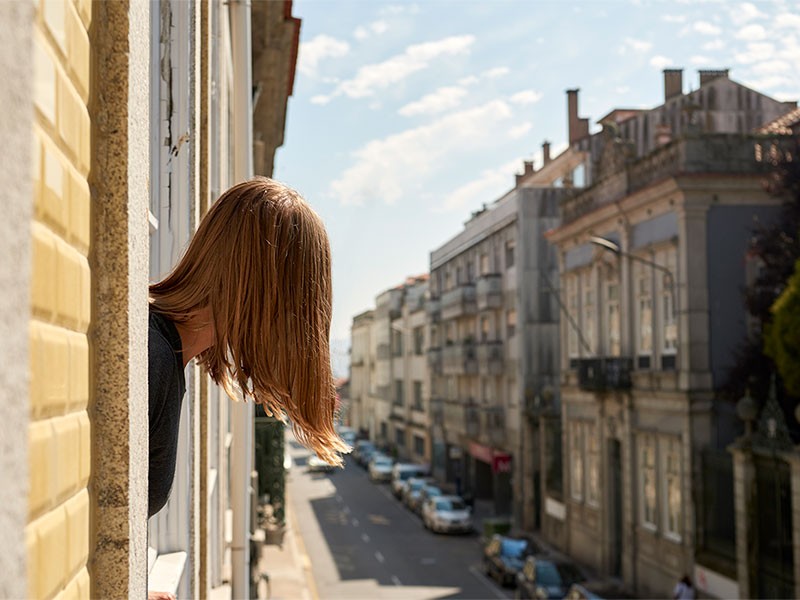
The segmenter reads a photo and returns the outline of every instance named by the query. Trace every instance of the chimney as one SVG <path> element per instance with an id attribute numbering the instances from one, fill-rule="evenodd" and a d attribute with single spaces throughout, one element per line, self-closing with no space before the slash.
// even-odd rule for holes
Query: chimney
<path id="1" fill-rule="evenodd" d="M 698 72 L 700 80 L 700 85 L 701 87 L 707 83 L 721 77 L 728 78 L 729 70 L 727 69 L 722 69 L 720 70 L 699 70 Z"/>
<path id="2" fill-rule="evenodd" d="M 588 119 L 578 117 L 578 95 L 579 89 L 567 90 L 568 108 L 568 135 L 570 145 L 588 135 Z"/>
<path id="3" fill-rule="evenodd" d="M 664 79 L 664 98 L 665 102 L 677 96 L 681 96 L 683 94 L 682 73 L 682 69 L 663 69 Z"/>
<path id="4" fill-rule="evenodd" d="M 543 164 L 546 165 L 550 162 L 551 158 L 550 153 L 550 141 L 544 141 L 542 145 L 543 160 Z"/>

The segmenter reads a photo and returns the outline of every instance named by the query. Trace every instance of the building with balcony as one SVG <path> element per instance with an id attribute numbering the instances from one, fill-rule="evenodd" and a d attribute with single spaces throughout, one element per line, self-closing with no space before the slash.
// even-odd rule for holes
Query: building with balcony
<path id="1" fill-rule="evenodd" d="M 755 127 L 790 110 L 793 105 L 769 98 L 729 79 L 726 71 L 701 71 L 698 90 L 683 95 L 680 71 L 666 70 L 664 104 L 651 110 L 614 111 L 601 120 L 603 131 L 571 142 L 586 153 L 587 186 L 562 199 L 562 225 L 547 234 L 558 253 L 563 316 L 560 326 L 561 397 L 565 480 L 563 505 L 558 508 L 565 521 L 564 550 L 604 574 L 622 579 L 640 594 L 658 595 L 683 575 L 702 571 L 701 592 L 715 598 L 739 594 L 729 456 L 728 491 L 717 495 L 711 521 L 702 503 L 701 455 L 722 452 L 740 431 L 731 406 L 717 395 L 733 362 L 733 350 L 749 326 L 740 291 L 758 268 L 745 254 L 754 225 L 776 217 L 778 200 L 767 195 L 762 184 L 766 166 L 754 159 L 765 134 L 750 133 Z"/>
<path id="2" fill-rule="evenodd" d="M 544 238 L 544 232 L 558 225 L 558 207 L 567 189 L 556 181 L 569 181 L 577 161 L 571 151 L 551 161 L 545 144 L 545 173 L 535 170 L 529 161 L 510 192 L 473 214 L 461 232 L 431 252 L 431 273 L 428 324 L 430 343 L 428 354 L 431 393 L 438 408 L 433 422 L 433 473 L 455 484 L 457 490 L 495 501 L 495 513 L 511 515 L 523 526 L 534 527 L 542 506 L 537 503 L 541 453 L 537 451 L 538 428 L 533 419 L 521 418 L 525 398 L 555 384 L 558 335 L 558 309 L 549 287 L 557 283 L 556 255 Z"/>
<path id="3" fill-rule="evenodd" d="M 350 367 L 350 404 L 347 411 L 346 424 L 363 434 L 369 435 L 370 430 L 371 387 L 370 389 L 371 376 L 374 372 L 376 356 L 371 352 L 372 327 L 375 311 L 369 310 L 354 316 L 351 331 Z"/>

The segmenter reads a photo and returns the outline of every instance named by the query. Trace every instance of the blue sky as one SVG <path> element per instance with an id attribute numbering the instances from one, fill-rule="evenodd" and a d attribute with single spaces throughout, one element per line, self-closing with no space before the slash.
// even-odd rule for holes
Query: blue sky
<path id="1" fill-rule="evenodd" d="M 302 19 L 301 42 L 294 93 L 289 102 L 285 141 L 276 158 L 275 177 L 298 189 L 320 213 L 329 229 L 334 259 L 334 318 L 332 332 L 339 374 L 346 375 L 344 356 L 353 316 L 373 306 L 376 294 L 428 269 L 429 252 L 457 233 L 472 211 L 508 192 L 525 159 L 541 165 L 541 143 L 550 140 L 554 156 L 566 146 L 566 89 L 580 88 L 580 114 L 592 123 L 616 107 L 650 108 L 663 102 L 663 68 L 684 68 L 684 92 L 698 87 L 697 69 L 729 68 L 731 78 L 782 100 L 800 100 L 800 2 L 784 0 L 774 2 L 590 0 L 577 1 L 441 0 L 411 2 L 295 0 L 293 14 Z"/>

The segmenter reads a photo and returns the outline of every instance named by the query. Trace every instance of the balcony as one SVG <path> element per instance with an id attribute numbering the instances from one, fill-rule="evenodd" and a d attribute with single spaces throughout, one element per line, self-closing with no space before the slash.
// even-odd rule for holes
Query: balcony
<path id="1" fill-rule="evenodd" d="M 440 373 L 442 368 L 442 349 L 438 347 L 432 347 L 427 350 L 427 364 L 430 369 L 435 373 Z"/>
<path id="2" fill-rule="evenodd" d="M 442 372 L 446 375 L 475 375 L 478 371 L 478 365 L 476 349 L 474 342 L 470 341 L 463 341 L 463 342 L 446 345 L 442 350 Z"/>
<path id="3" fill-rule="evenodd" d="M 438 323 L 441 319 L 441 303 L 439 297 L 435 297 L 431 296 L 428 300 L 426 304 L 426 308 L 429 320 L 433 323 Z"/>
<path id="4" fill-rule="evenodd" d="M 484 430 L 488 437 L 490 444 L 495 447 L 504 445 L 507 437 L 504 408 L 501 406 L 492 406 L 484 409 Z"/>
<path id="5" fill-rule="evenodd" d="M 581 389 L 588 391 L 601 392 L 617 390 L 626 390 L 631 388 L 631 373 L 633 366 L 632 358 L 610 357 L 604 358 L 580 359 L 577 366 L 578 374 L 578 384 Z"/>
<path id="6" fill-rule="evenodd" d="M 393 402 L 391 409 L 390 419 L 394 421 L 405 421 L 407 416 L 406 412 L 406 407 L 401 403 Z"/>
<path id="7" fill-rule="evenodd" d="M 444 293 L 441 298 L 441 318 L 445 320 L 475 314 L 476 310 L 476 290 L 474 284 L 464 284 Z"/>
<path id="8" fill-rule="evenodd" d="M 480 410 L 478 406 L 474 404 L 469 404 L 464 406 L 464 414 L 465 432 L 468 437 L 477 438 L 480 436 L 481 428 L 481 419 Z"/>
<path id="9" fill-rule="evenodd" d="M 477 357 L 479 368 L 480 375 L 498 375 L 503 374 L 505 365 L 504 356 L 504 347 L 502 341 L 491 341 L 482 343 L 477 346 Z"/>
<path id="10" fill-rule="evenodd" d="M 486 274 L 479 277 L 476 287 L 476 300 L 478 310 L 496 309 L 501 307 L 503 303 L 502 276 L 499 274 Z"/>

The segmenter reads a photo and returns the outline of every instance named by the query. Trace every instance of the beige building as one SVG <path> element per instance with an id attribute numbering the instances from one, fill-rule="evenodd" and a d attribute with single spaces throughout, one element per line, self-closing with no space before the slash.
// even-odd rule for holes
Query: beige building
<path id="1" fill-rule="evenodd" d="M 272 63 L 283 66 L 255 74 L 271 90 L 274 116 L 259 126 L 266 145 L 281 145 L 286 98 L 291 92 L 298 23 L 291 15 L 291 2 L 259 3 L 252 15 L 222 1 L 92 2 L 85 0 L 0 2 L 0 30 L 4 42 L 0 65 L 4 86 L 0 124 L 12 168 L 3 171 L 3 251 L 0 325 L 4 338 L 0 371 L 6 393 L 0 403 L 2 438 L 7 448 L 0 466 L 3 494 L 0 520 L 5 536 L 0 596 L 9 598 L 144 597 L 148 588 L 174 592 L 183 597 L 207 597 L 212 588 L 246 597 L 250 580 L 248 541 L 248 531 L 234 525 L 248 522 L 252 504 L 246 493 L 229 495 L 228 489 L 247 490 L 250 472 L 232 483 L 230 449 L 253 453 L 246 436 L 227 429 L 232 405 L 196 368 L 189 366 L 177 471 L 170 504 L 147 524 L 147 281 L 162 276 L 175 262 L 208 205 L 236 179 L 253 174 L 247 156 L 251 147 L 251 46 L 258 58 L 265 50 L 256 40 L 268 40 Z M 266 174 L 271 171 L 271 158 L 260 161 Z"/>
<path id="2" fill-rule="evenodd" d="M 375 356 L 371 351 L 373 311 L 369 310 L 354 317 L 351 332 L 350 367 L 350 405 L 347 410 L 348 418 L 345 424 L 362 433 L 370 433 L 370 414 L 371 382 L 375 367 L 374 362 Z"/>
<path id="3" fill-rule="evenodd" d="M 729 80 L 726 71 L 701 71 L 699 89 L 683 95 L 679 71 L 665 71 L 665 104 L 648 111 L 615 110 L 602 120 L 603 132 L 571 142 L 587 152 L 587 186 L 562 202 L 562 225 L 547 235 L 558 251 L 561 296 L 568 318 L 561 319 L 561 390 L 565 486 L 565 551 L 603 574 L 620 578 L 640 594 L 660 595 L 685 573 L 695 575 L 700 591 L 712 597 L 737 597 L 740 593 L 736 571 L 732 481 L 727 498 L 720 494 L 714 507 L 702 504 L 703 457 L 723 451 L 741 429 L 730 404 L 720 400 L 717 393 L 733 360 L 733 350 L 748 326 L 740 291 L 754 270 L 745 257 L 754 222 L 774 218 L 777 200 L 768 196 L 761 184 L 766 166 L 753 160 L 758 137 L 747 132 L 793 108 Z"/>

